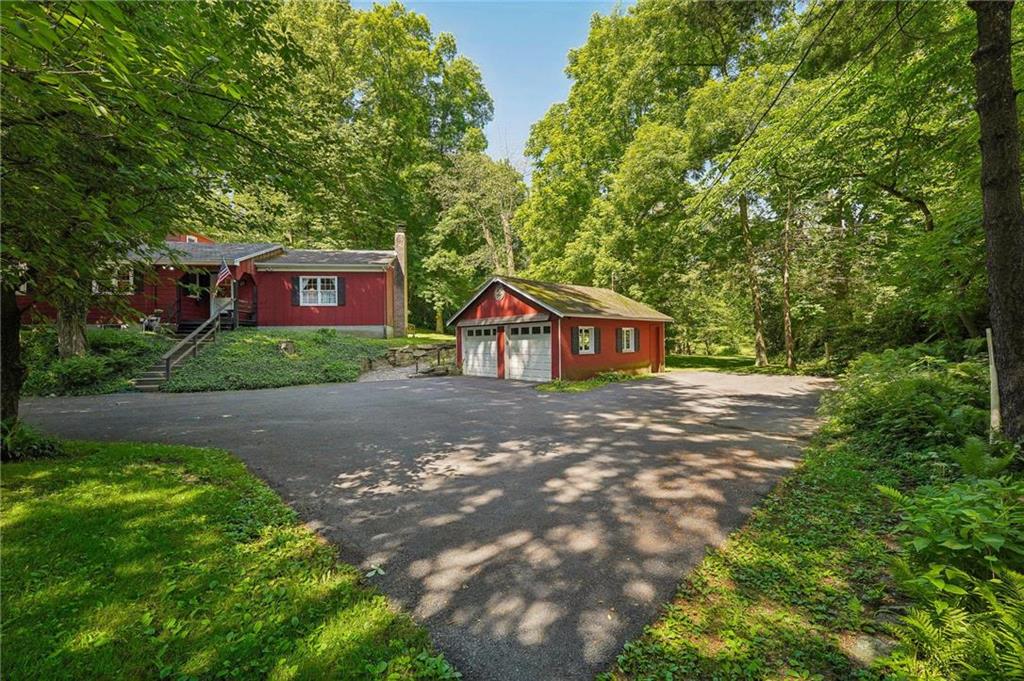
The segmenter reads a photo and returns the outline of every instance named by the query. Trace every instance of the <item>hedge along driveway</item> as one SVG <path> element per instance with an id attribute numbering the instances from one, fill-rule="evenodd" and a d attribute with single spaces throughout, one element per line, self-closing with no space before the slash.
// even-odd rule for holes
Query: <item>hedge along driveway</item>
<path id="1" fill-rule="evenodd" d="M 247 473 L 240 462 L 224 452 L 177 446 L 79 443 L 68 458 L 3 465 L 2 559 L 3 563 L 2 676 L 6 679 L 272 678 L 452 678 L 453 672 L 442 658 L 432 653 L 425 633 L 391 607 L 382 595 L 360 584 L 356 569 L 336 562 L 335 550 L 296 522 L 296 516 L 270 489 Z"/>

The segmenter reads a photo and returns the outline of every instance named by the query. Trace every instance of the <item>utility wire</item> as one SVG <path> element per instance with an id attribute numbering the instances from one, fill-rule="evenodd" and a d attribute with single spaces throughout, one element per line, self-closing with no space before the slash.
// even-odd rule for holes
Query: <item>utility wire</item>
<path id="1" fill-rule="evenodd" d="M 746 144 L 756 133 L 761 124 L 780 99 L 785 90 L 792 81 L 805 61 L 810 52 L 818 42 L 837 14 L 843 3 L 838 1 L 823 26 L 819 29 L 812 40 L 804 50 L 797 64 L 784 81 L 775 96 L 763 112 L 749 132 L 742 138 L 731 157 L 720 170 L 717 176 L 706 190 L 693 212 L 698 212 L 710 193 L 719 183 L 732 164 L 736 160 Z"/>
<path id="2" fill-rule="evenodd" d="M 827 88 L 820 93 L 804 111 L 802 115 L 793 124 L 789 126 L 779 140 L 772 145 L 766 155 L 772 155 L 778 150 L 778 157 L 794 145 L 797 137 L 790 137 L 789 133 L 797 130 L 806 117 L 813 111 L 821 99 L 834 89 L 836 85 L 850 67 L 863 55 L 874 48 L 878 41 L 898 19 L 894 13 L 893 18 L 876 34 L 872 40 L 853 57 L 832 81 Z M 878 47 L 874 54 L 865 61 L 840 89 L 836 90 L 832 95 L 822 106 L 818 115 L 824 112 L 856 79 L 900 32 L 899 29 L 889 35 Z M 922 3 L 902 24 L 901 29 L 911 23 L 924 8 Z M 762 164 L 752 180 L 765 173 L 766 164 Z"/>

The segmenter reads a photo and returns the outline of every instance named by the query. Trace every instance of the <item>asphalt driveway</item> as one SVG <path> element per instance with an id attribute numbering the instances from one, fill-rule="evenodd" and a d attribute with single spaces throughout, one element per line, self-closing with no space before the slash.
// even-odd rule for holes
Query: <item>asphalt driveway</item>
<path id="1" fill-rule="evenodd" d="M 821 379 L 680 372 L 578 394 L 541 394 L 528 384 L 469 378 L 425 379 L 202 394 L 135 394 L 25 400 L 22 413 L 26 420 L 60 436 L 83 439 L 152 441 L 227 448 L 270 484 L 321 534 L 338 545 L 344 560 L 386 571 L 372 580 L 430 630 L 435 642 L 468 679 L 583 679 L 607 669 L 625 641 L 638 634 L 673 593 L 682 575 L 741 522 L 770 487 L 796 465 L 822 389 L 829 383 Z"/>

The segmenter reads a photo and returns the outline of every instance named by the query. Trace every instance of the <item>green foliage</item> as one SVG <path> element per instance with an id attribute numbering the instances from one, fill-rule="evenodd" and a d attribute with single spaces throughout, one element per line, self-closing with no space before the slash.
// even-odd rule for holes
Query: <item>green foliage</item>
<path id="1" fill-rule="evenodd" d="M 274 122 L 287 113 L 279 96 L 298 55 L 287 35 L 267 27 L 273 4 L 245 7 L 224 3 L 99 3 L 67 0 L 43 3 L 10 3 L 0 17 L 3 75 L 4 240 L 0 270 L 4 285 L 32 284 L 34 297 L 70 309 L 92 302 L 123 308 L 120 296 L 93 296 L 89 282 L 109 280 L 127 252 L 161 245 L 164 236 L 199 209 L 226 181 L 235 186 L 279 172 L 286 157 Z M 203 215 L 208 224 L 217 221 L 213 212 Z M 278 187 L 292 186 L 280 174 Z"/>
<path id="2" fill-rule="evenodd" d="M 30 395 L 79 395 L 109 393 L 130 389 L 129 379 L 149 367 L 165 352 L 171 348 L 172 341 L 163 335 L 126 329 L 90 329 L 86 331 L 87 355 L 62 359 L 57 356 L 56 333 L 54 327 L 47 325 L 38 325 L 22 331 L 23 359 L 28 372 L 23 392 Z"/>
<path id="3" fill-rule="evenodd" d="M 297 247 L 389 249 L 395 231 L 403 227 L 408 235 L 412 319 L 432 322 L 434 297 L 427 294 L 431 278 L 423 268 L 435 248 L 432 232 L 441 211 L 432 188 L 437 178 L 446 176 L 467 132 L 475 136 L 492 117 L 493 105 L 477 66 L 458 51 L 453 35 L 433 32 L 426 17 L 395 2 L 357 9 L 346 3 L 290 2 L 276 5 L 269 26 L 288 34 L 308 57 L 292 69 L 288 86 L 278 95 L 288 114 L 271 138 L 288 140 L 288 157 L 297 161 L 288 171 L 300 174 L 302 193 L 282 191 L 276 175 L 271 175 L 228 196 L 213 197 L 210 212 L 229 212 L 236 220 L 216 231 L 230 240 L 276 241 Z M 235 204 L 244 210 L 227 210 Z"/>
<path id="4" fill-rule="evenodd" d="M 993 477 L 1004 471 L 1019 455 L 1019 448 L 1007 442 L 1000 442 L 995 446 L 991 445 L 981 438 L 969 437 L 961 448 L 951 451 L 948 456 L 958 465 L 961 472 L 965 475 L 975 477 Z"/>
<path id="5" fill-rule="evenodd" d="M 895 490 L 888 490 L 886 495 L 895 501 L 903 519 L 893 530 L 901 535 L 901 544 L 906 557 L 901 570 L 903 585 L 923 599 L 966 595 L 973 580 L 993 578 L 1000 567 L 1024 572 L 1024 480 L 1001 479 L 974 479 L 947 485 L 918 488 L 913 494 L 903 494 Z"/>
<path id="6" fill-rule="evenodd" d="M 586 44 L 568 54 L 566 71 L 572 82 L 566 101 L 554 104 L 532 128 L 527 151 L 534 165 L 530 195 L 520 212 L 521 234 L 530 274 L 592 285 L 610 284 L 674 316 L 669 339 L 679 354 L 711 353 L 710 345 L 753 340 L 752 289 L 762 297 L 769 350 L 775 355 L 783 350 L 783 264 L 787 264 L 796 353 L 805 362 L 823 357 L 825 344 L 839 367 L 860 353 L 936 337 L 980 336 L 986 314 L 977 117 L 972 113 L 974 75 L 969 58 L 977 43 L 974 15 L 963 3 L 791 2 L 740 3 L 642 0 L 593 19 Z M 737 207 L 742 194 L 749 202 L 751 252 L 746 251 Z M 1015 81 L 1024 80 L 1024 61 L 1014 61 Z M 1015 41 L 1024 37 L 1024 21 L 1013 26 Z"/>
<path id="7" fill-rule="evenodd" d="M 437 225 L 428 235 L 427 244 L 431 253 L 424 261 L 423 268 L 428 277 L 420 293 L 437 310 L 454 312 L 487 277 L 494 274 L 515 274 L 518 263 L 519 242 L 513 222 L 516 210 L 525 198 L 526 188 L 521 174 L 506 161 L 494 161 L 481 150 L 482 135 L 467 136 L 463 149 L 450 157 L 450 166 L 433 179 L 432 190 L 441 208 Z"/>
<path id="8" fill-rule="evenodd" d="M 459 675 L 431 648 L 427 634 L 374 590 L 364 585 L 356 568 L 338 563 L 334 549 L 297 522 L 295 513 L 230 455 L 219 451 L 155 445 L 77 443 L 68 447 L 70 456 L 60 460 L 3 464 L 3 530 L 4 604 L 2 676 L 6 679 L 58 679 L 221 678 L 318 679 L 340 674 L 351 679 L 456 679 Z"/>
<path id="9" fill-rule="evenodd" d="M 185 392 L 266 388 L 329 382 L 349 382 L 357 379 L 366 362 L 383 357 L 391 341 L 339 334 L 334 329 L 321 329 L 314 331 L 274 331 L 241 329 L 220 335 L 217 340 L 196 357 L 188 360 L 175 370 L 163 389 L 172 392 Z M 296 351 L 290 354 L 279 351 L 278 344 L 284 341 L 293 341 Z"/>
<path id="10" fill-rule="evenodd" d="M 647 374 L 635 374 L 617 371 L 599 373 L 589 379 L 579 380 L 568 380 L 558 379 L 545 383 L 539 384 L 536 388 L 539 392 L 560 393 L 578 393 L 591 391 L 609 384 L 648 378 Z"/>
<path id="11" fill-rule="evenodd" d="M 59 441 L 39 433 L 34 429 L 19 420 L 12 424 L 5 422 L 0 425 L 0 461 L 20 461 L 32 459 L 56 457 L 63 453 L 63 447 Z"/>
<path id="12" fill-rule="evenodd" d="M 947 356 L 929 354 L 927 345 L 864 355 L 851 364 L 844 381 L 844 389 L 826 396 L 827 409 L 834 417 L 831 425 L 863 446 L 876 448 L 882 455 L 905 455 L 909 467 L 917 468 L 916 475 L 929 475 L 918 466 L 937 457 L 933 449 L 945 446 L 961 446 L 970 436 L 981 437 L 986 435 L 988 398 L 987 367 L 979 361 L 952 361 L 946 356 L 957 357 L 956 346 L 946 345 L 934 347 Z"/>

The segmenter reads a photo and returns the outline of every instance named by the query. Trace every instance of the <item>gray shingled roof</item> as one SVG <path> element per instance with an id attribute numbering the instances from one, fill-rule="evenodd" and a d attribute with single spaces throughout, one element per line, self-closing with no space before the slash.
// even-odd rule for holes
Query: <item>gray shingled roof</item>
<path id="1" fill-rule="evenodd" d="M 394 250 L 329 250 L 307 249 L 288 249 L 282 254 L 265 263 L 269 266 L 284 265 L 364 265 L 387 266 L 398 256 Z"/>
<path id="2" fill-rule="evenodd" d="M 494 277 L 485 284 L 449 322 L 454 321 L 475 300 L 495 282 L 501 283 L 531 299 L 561 317 L 581 317 L 631 319 L 653 321 L 672 322 L 672 318 L 645 304 L 606 288 L 593 287 L 537 281 L 513 277 Z"/>
<path id="3" fill-rule="evenodd" d="M 166 242 L 165 248 L 148 256 L 144 253 L 138 254 L 133 259 L 150 260 L 157 264 L 172 264 L 176 262 L 185 265 L 220 265 L 222 258 L 230 265 L 257 255 L 282 249 L 280 245 L 272 243 L 206 243 Z"/>

